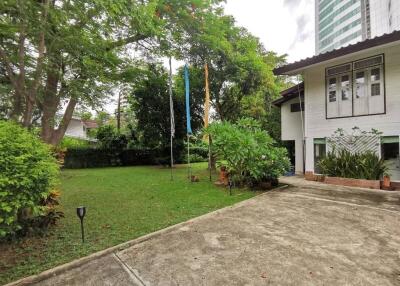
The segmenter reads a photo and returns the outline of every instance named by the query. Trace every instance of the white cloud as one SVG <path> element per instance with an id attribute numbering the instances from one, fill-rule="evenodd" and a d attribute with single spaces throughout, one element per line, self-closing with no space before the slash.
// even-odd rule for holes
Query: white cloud
<path id="1" fill-rule="evenodd" d="M 314 27 L 314 0 L 227 0 L 225 7 L 226 14 L 233 15 L 237 22 L 237 24 L 246 28 L 254 35 L 260 38 L 266 49 L 274 51 L 280 54 L 288 54 L 288 61 L 293 62 L 314 55 L 315 50 Z"/>

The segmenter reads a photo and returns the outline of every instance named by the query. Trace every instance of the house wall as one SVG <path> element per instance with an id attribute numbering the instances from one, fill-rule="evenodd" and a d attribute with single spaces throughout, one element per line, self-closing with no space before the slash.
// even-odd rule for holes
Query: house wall
<path id="1" fill-rule="evenodd" d="M 281 109 L 281 115 L 282 133 L 281 137 L 283 141 L 295 141 L 295 173 L 303 173 L 303 168 L 304 164 L 303 157 L 303 139 L 302 141 L 303 136 L 302 125 L 301 112 L 291 112 L 290 106 L 294 103 L 299 103 L 299 99 L 295 98 L 282 104 Z"/>
<path id="2" fill-rule="evenodd" d="M 82 120 L 75 119 L 71 119 L 66 131 L 66 135 L 68 136 L 80 138 L 86 138 L 86 133 L 84 132 L 83 125 L 81 121 Z"/>
<path id="3" fill-rule="evenodd" d="M 350 56 L 345 57 L 335 61 L 309 68 L 305 70 L 303 75 L 305 80 L 305 126 L 306 148 L 306 171 L 314 171 L 313 138 L 322 138 L 331 136 L 336 129 L 341 128 L 349 132 L 355 126 L 359 127 L 363 130 L 370 130 L 374 128 L 384 133 L 382 136 L 400 136 L 400 46 L 397 44 L 388 47 L 373 49 Z M 385 63 L 384 67 L 385 71 L 386 103 L 386 114 L 343 118 L 326 119 L 326 110 L 325 71 L 326 68 L 352 61 L 374 56 L 383 53 L 385 57 Z"/>

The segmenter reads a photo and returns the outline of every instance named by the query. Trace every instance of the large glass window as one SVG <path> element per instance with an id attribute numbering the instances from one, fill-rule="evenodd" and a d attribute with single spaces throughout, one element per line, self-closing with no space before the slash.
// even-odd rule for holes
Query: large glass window
<path id="1" fill-rule="evenodd" d="M 381 95 L 381 91 L 380 72 L 380 68 L 375 68 L 371 70 L 371 96 L 377 96 Z"/>
<path id="2" fill-rule="evenodd" d="M 348 75 L 345 75 L 341 76 L 341 91 L 342 101 L 345 100 L 349 100 L 351 97 L 350 78 L 350 76 Z"/>
<path id="3" fill-rule="evenodd" d="M 325 138 L 315 138 L 314 141 L 314 171 L 316 174 L 320 174 L 323 172 L 322 171 L 319 165 L 320 160 L 326 157 L 326 142 Z"/>
<path id="4" fill-rule="evenodd" d="M 360 98 L 366 96 L 365 87 L 366 87 L 365 82 L 365 73 L 363 72 L 356 72 L 355 80 L 356 92 L 356 98 Z"/>
<path id="5" fill-rule="evenodd" d="M 369 58 L 338 66 L 326 69 L 327 85 L 326 95 L 327 97 L 327 118 L 333 118 L 364 115 L 381 114 L 385 112 L 384 87 L 384 75 L 383 71 L 384 67 L 383 59 L 383 55 Z"/>
<path id="6" fill-rule="evenodd" d="M 337 91 L 336 82 L 336 78 L 330 78 L 329 81 L 329 85 L 328 89 L 329 95 L 329 102 L 336 102 L 336 89 Z"/>

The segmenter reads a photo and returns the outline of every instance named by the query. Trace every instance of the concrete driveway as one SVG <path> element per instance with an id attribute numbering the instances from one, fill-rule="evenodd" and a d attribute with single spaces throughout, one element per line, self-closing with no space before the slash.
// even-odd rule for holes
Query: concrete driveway
<path id="1" fill-rule="evenodd" d="M 218 285 L 400 285 L 400 193 L 356 190 L 315 184 L 298 184 L 298 186 L 270 192 L 228 208 L 173 227 L 121 251 L 114 251 L 74 268 L 60 272 L 55 276 L 39 282 L 34 285 Z"/>

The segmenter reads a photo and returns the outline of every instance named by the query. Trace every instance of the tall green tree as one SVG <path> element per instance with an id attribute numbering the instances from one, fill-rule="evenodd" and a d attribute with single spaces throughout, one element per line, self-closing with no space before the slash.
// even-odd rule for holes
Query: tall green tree
<path id="1" fill-rule="evenodd" d="M 6 75 L 12 86 L 12 91 L 9 98 L 12 105 L 8 117 L 28 128 L 32 125 L 35 112 L 39 114 L 41 127 L 41 136 L 44 141 L 51 144 L 58 144 L 63 136 L 76 106 L 83 105 L 94 107 L 101 105 L 105 97 L 109 96 L 113 87 L 120 82 L 132 80 L 137 74 L 137 56 L 132 50 L 141 47 L 145 50 L 163 50 L 167 35 L 178 34 L 183 28 L 181 19 L 197 20 L 192 17 L 194 9 L 205 9 L 214 5 L 220 1 L 158 0 L 145 0 L 141 1 L 129 0 L 110 1 L 106 0 L 65 1 L 57 0 L 9 0 L 0 2 L 0 59 Z M 56 121 L 56 113 L 63 110 L 60 122 Z"/>
<path id="2" fill-rule="evenodd" d="M 128 101 L 134 111 L 137 122 L 137 129 L 140 141 L 143 145 L 151 148 L 166 147 L 170 145 L 170 133 L 171 129 L 170 122 L 169 94 L 168 89 L 168 74 L 164 67 L 160 64 L 149 64 L 146 70 L 142 71 L 147 75 L 141 81 L 136 84 L 130 97 L 128 97 Z M 176 146 L 181 146 L 186 135 L 186 121 L 184 93 L 180 91 L 183 84 L 183 76 L 178 75 L 174 79 L 173 101 L 174 105 L 175 133 L 175 138 Z M 202 126 L 202 112 L 201 105 L 192 99 L 191 103 L 192 127 L 194 131 L 199 130 Z M 191 80 L 195 81 L 195 74 L 191 74 Z"/>

